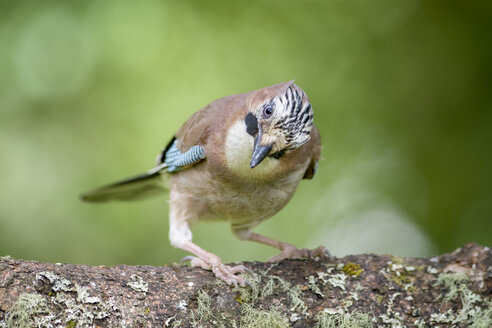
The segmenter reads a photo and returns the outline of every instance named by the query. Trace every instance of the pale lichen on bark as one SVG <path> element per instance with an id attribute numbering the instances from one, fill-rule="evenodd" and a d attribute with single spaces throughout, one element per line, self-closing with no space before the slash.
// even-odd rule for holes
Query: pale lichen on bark
<path id="1" fill-rule="evenodd" d="M 384 255 L 363 254 L 338 258 L 329 257 L 317 259 L 291 260 L 276 264 L 255 262 L 245 263 L 252 271 L 247 278 L 251 285 L 245 288 L 228 286 L 214 278 L 211 273 L 197 268 L 179 267 L 121 266 L 113 267 L 42 263 L 4 258 L 0 259 L 0 327 L 240 327 L 402 327 L 408 326 L 423 327 L 433 326 L 446 327 L 492 327 L 492 253 L 489 248 L 470 244 L 455 252 L 432 258 L 402 258 Z"/>

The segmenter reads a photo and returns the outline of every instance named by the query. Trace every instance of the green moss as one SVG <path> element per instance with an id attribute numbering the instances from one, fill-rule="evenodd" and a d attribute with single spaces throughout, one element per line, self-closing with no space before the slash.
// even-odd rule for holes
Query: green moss
<path id="1" fill-rule="evenodd" d="M 365 271 L 362 269 L 360 265 L 351 262 L 347 262 L 343 267 L 344 268 L 340 269 L 348 275 L 357 277 L 358 276 Z"/>
<path id="2" fill-rule="evenodd" d="M 233 298 L 240 304 L 244 304 L 242 303 L 246 302 L 246 300 L 242 298 L 240 294 L 237 295 Z"/>
<path id="3" fill-rule="evenodd" d="M 29 294 L 21 294 L 7 314 L 7 328 L 39 327 L 42 317 L 51 314 L 45 299 L 41 296 L 36 294 Z"/>
<path id="4" fill-rule="evenodd" d="M 71 321 L 68 321 L 66 326 L 64 327 L 67 328 L 76 328 L 77 326 L 77 321 L 73 320 L 69 320 Z"/>
<path id="5" fill-rule="evenodd" d="M 415 277 L 405 274 L 398 274 L 391 277 L 391 281 L 395 282 L 397 285 L 405 290 L 410 291 L 414 291 L 416 290 L 413 284 Z"/>
<path id="6" fill-rule="evenodd" d="M 410 291 L 415 291 L 415 286 L 414 288 L 413 283 L 416 279 L 413 273 L 416 269 L 416 268 L 412 266 L 408 266 L 404 265 L 404 259 L 397 257 L 393 257 L 391 262 L 387 262 L 387 266 L 383 272 L 385 278 L 393 282 L 397 285 L 405 290 Z"/>
<path id="7" fill-rule="evenodd" d="M 317 322 L 314 328 L 371 328 L 374 326 L 371 318 L 366 314 L 356 312 L 352 313 L 335 313 L 331 314 L 326 312 L 320 312 L 316 317 Z"/>
<path id="8" fill-rule="evenodd" d="M 402 265 L 405 263 L 405 259 L 401 257 L 392 256 L 391 261 L 392 263 Z"/>
<path id="9" fill-rule="evenodd" d="M 243 316 L 241 319 L 241 327 L 254 328 L 288 328 L 289 326 L 288 321 L 283 317 L 281 313 L 272 308 L 268 311 L 254 309 L 253 307 L 248 304 L 244 304 L 243 311 Z"/>

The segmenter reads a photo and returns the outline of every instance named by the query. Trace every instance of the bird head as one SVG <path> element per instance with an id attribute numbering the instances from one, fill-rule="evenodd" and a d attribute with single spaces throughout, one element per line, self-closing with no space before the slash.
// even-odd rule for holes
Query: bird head
<path id="1" fill-rule="evenodd" d="M 288 152 L 297 149 L 310 140 L 310 134 L 313 124 L 313 111 L 310 103 L 304 91 L 291 81 L 290 82 L 279 84 L 269 88 L 261 89 L 262 93 L 258 94 L 252 102 L 250 107 L 250 111 L 245 115 L 246 132 L 254 138 L 254 145 L 250 163 L 250 167 L 253 168 L 260 164 L 266 157 L 270 157 L 278 159 Z"/>

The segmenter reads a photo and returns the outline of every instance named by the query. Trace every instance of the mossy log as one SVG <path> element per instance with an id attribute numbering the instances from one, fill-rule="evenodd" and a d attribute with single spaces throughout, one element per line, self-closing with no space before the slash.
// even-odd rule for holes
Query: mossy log
<path id="1" fill-rule="evenodd" d="M 251 285 L 245 288 L 228 286 L 215 279 L 212 273 L 196 268 L 173 266 L 160 267 L 123 265 L 114 267 L 43 263 L 10 259 L 6 256 L 0 260 L 0 327 L 254 327 L 492 327 L 492 251 L 487 247 L 469 244 L 453 253 L 431 258 L 403 258 L 384 255 L 363 254 L 338 258 L 330 257 L 314 259 L 288 260 L 277 264 L 253 262 L 242 263 L 253 271 L 247 275 Z"/>

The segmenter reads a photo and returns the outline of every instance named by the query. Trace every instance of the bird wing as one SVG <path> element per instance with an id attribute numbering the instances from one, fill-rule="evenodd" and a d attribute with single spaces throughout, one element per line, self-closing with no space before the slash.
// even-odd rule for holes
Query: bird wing
<path id="1" fill-rule="evenodd" d="M 124 201 L 135 200 L 139 200 L 162 194 L 166 189 L 166 182 L 164 178 L 165 172 L 174 173 L 190 167 L 205 159 L 205 153 L 203 147 L 199 145 L 195 145 L 182 154 L 177 147 L 177 140 L 174 136 L 158 158 L 157 166 L 143 174 L 101 187 L 86 193 L 81 196 L 82 200 L 90 202 L 100 202 L 116 200 Z"/>
<path id="2" fill-rule="evenodd" d="M 190 167 L 205 159 L 205 152 L 203 147 L 199 145 L 194 145 L 187 150 L 187 151 L 183 153 L 179 151 L 178 146 L 178 140 L 174 137 L 168 145 L 164 150 L 160 157 L 160 164 L 156 167 L 163 166 L 167 172 L 172 173 L 177 172 Z"/>
<path id="3" fill-rule="evenodd" d="M 117 200 L 123 201 L 134 200 L 139 200 L 162 194 L 165 190 L 165 181 L 163 180 L 159 171 L 152 172 L 152 170 L 149 172 L 107 185 L 88 192 L 81 195 L 81 200 L 89 202 L 101 202 Z"/>
<path id="4" fill-rule="evenodd" d="M 195 113 L 187 120 L 157 158 L 157 165 L 146 173 L 118 182 L 107 185 L 81 195 L 82 200 L 90 202 L 100 202 L 116 200 L 139 200 L 163 193 L 167 188 L 166 173 L 172 174 L 189 168 L 203 161 L 206 157 L 205 150 L 211 131 L 217 131 L 223 129 L 224 124 L 228 119 L 232 109 L 237 108 L 239 104 L 245 104 L 248 94 L 242 94 L 229 96 L 216 100 Z"/>
<path id="5" fill-rule="evenodd" d="M 311 138 L 307 145 L 312 144 L 312 151 L 311 160 L 304 174 L 303 179 L 312 179 L 316 173 L 318 168 L 318 163 L 320 159 L 321 149 L 321 138 L 318 130 L 316 126 L 313 126 L 311 133 Z"/>

